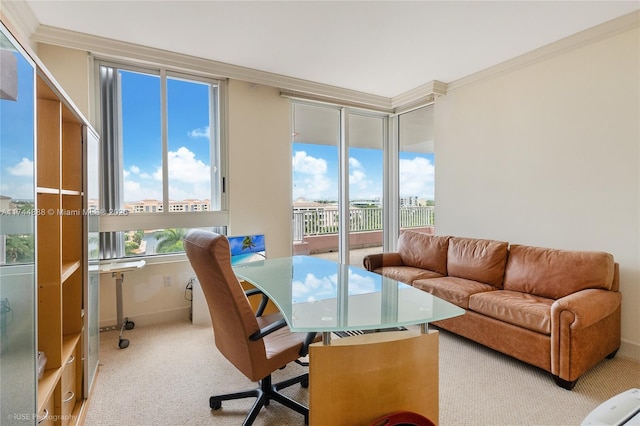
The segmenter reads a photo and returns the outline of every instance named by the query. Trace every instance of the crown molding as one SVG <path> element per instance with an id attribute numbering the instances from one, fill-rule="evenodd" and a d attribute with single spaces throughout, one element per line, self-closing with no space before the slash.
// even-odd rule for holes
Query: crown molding
<path id="1" fill-rule="evenodd" d="M 447 92 L 451 93 L 464 87 L 485 80 L 500 76 L 518 69 L 538 63 L 553 57 L 592 43 L 605 39 L 638 27 L 640 23 L 640 10 L 638 10 L 582 31 L 496 65 L 452 82 L 447 85 Z"/>
<path id="2" fill-rule="evenodd" d="M 441 96 L 446 94 L 448 84 L 435 80 L 429 82 L 403 93 L 392 98 L 391 103 L 393 108 L 403 109 L 419 103 L 432 102 L 435 96 Z"/>
<path id="3" fill-rule="evenodd" d="M 35 43 L 30 41 L 30 37 L 38 27 L 39 22 L 26 2 L 22 1 L 8 1 L 2 0 L 0 9 L 3 20 L 12 33 L 14 37 L 19 40 L 21 44 L 26 45 L 33 50 L 35 50 Z"/>
<path id="4" fill-rule="evenodd" d="M 153 65 L 160 65 L 183 71 L 195 72 L 210 77 L 236 79 L 300 93 L 307 93 L 369 106 L 379 109 L 390 109 L 392 103 L 390 98 L 286 76 L 192 56 L 96 36 L 85 34 L 48 26 L 40 25 L 31 37 L 33 41 L 86 51 L 97 57 L 113 60 L 132 60 L 140 64 Z"/>

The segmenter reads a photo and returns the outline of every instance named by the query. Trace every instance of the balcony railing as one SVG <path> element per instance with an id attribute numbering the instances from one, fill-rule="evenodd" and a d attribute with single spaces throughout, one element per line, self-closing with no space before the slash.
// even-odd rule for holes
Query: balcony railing
<path id="1" fill-rule="evenodd" d="M 305 236 L 314 236 L 334 234 L 338 234 L 339 215 L 336 209 L 326 209 L 310 210 L 293 208 L 293 236 L 294 242 L 302 242 Z M 349 213 L 350 232 L 381 231 L 383 222 L 382 208 L 350 208 Z M 434 206 L 425 206 L 423 207 L 402 207 L 399 212 L 400 224 L 401 229 L 434 226 Z"/>

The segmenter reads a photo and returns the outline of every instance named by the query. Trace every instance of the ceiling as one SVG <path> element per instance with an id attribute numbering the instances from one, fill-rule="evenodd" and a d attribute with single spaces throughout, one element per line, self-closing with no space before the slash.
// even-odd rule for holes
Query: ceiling
<path id="1" fill-rule="evenodd" d="M 640 9 L 640 1 L 298 1 L 107 1 L 95 0 L 73 1 L 28 1 L 27 3 L 40 24 L 147 46 L 338 87 L 391 98 L 434 80 L 449 83 L 599 24 Z"/>

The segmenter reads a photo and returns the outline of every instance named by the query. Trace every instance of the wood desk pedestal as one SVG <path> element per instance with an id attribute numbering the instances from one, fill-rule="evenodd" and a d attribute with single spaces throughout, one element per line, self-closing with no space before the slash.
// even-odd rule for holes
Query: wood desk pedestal
<path id="1" fill-rule="evenodd" d="M 311 426 L 334 425 L 368 425 L 381 416 L 397 411 L 407 411 L 419 413 L 438 425 L 439 407 L 439 343 L 437 330 L 424 335 L 418 331 L 398 331 L 374 333 L 331 340 L 330 346 L 317 343 L 310 346 L 309 387 L 309 413 Z"/>

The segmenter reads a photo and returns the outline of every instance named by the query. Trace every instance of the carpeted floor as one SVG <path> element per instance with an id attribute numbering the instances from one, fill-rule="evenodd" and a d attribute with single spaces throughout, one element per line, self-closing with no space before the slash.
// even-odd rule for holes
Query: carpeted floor
<path id="1" fill-rule="evenodd" d="M 251 399 L 225 402 L 220 411 L 210 411 L 207 398 L 214 394 L 248 389 L 255 386 L 218 353 L 214 345 L 212 328 L 195 326 L 185 321 L 136 328 L 125 332 L 131 343 L 127 349 L 118 350 L 118 332 L 110 331 L 101 334 L 100 368 L 87 411 L 85 424 L 89 426 L 117 426 L 240 425 L 252 403 Z M 445 331 L 440 331 L 440 426 L 563 425 L 578 425 L 592 409 L 612 396 L 631 388 L 640 388 L 640 361 L 619 357 L 602 362 L 584 375 L 571 392 L 556 386 L 549 374 Z M 304 425 L 302 416 L 273 402 L 258 415 L 255 425 Z M 274 380 L 287 378 L 304 372 L 304 368 L 291 363 L 286 369 L 274 373 Z M 292 397 L 306 404 L 309 390 L 294 386 L 286 391 Z"/>

